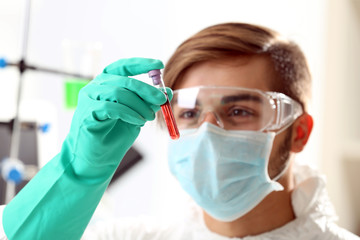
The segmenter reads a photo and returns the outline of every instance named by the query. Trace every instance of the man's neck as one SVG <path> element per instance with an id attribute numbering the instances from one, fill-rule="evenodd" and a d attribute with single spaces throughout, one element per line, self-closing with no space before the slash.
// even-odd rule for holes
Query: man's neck
<path id="1" fill-rule="evenodd" d="M 204 221 L 209 230 L 218 234 L 229 237 L 243 237 L 251 235 L 258 235 L 278 228 L 295 219 L 295 217 L 291 202 L 291 194 L 294 187 L 294 181 L 290 170 L 278 181 L 284 186 L 284 191 L 274 192 L 270 193 L 265 199 L 247 214 L 231 222 L 222 222 L 215 219 L 210 216 L 204 211 Z"/>

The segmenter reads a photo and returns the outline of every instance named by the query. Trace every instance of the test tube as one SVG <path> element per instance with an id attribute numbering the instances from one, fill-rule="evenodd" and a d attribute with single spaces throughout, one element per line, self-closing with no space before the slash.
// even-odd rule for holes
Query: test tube
<path id="1" fill-rule="evenodd" d="M 169 99 L 166 90 L 165 86 L 161 77 L 161 73 L 159 69 L 155 69 L 157 70 L 152 70 L 147 73 L 152 80 L 153 85 L 161 90 L 165 95 L 167 100 L 166 101 L 161 107 L 162 112 L 165 122 L 167 126 L 170 137 L 174 140 L 178 139 L 180 136 L 179 130 L 178 130 L 174 116 L 171 108 Z"/>

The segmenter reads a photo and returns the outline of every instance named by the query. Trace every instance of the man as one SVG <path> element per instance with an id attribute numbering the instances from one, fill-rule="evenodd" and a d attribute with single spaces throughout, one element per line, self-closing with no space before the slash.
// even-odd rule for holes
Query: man
<path id="1" fill-rule="evenodd" d="M 127 221 L 108 223 L 87 230 L 83 239 L 293 239 L 360 239 L 335 224 L 331 205 L 326 194 L 323 178 L 308 167 L 295 164 L 292 159 L 294 154 L 303 150 L 311 133 L 313 122 L 311 116 L 307 113 L 306 104 L 310 89 L 310 75 L 304 56 L 296 44 L 281 39 L 277 33 L 263 27 L 237 23 L 227 23 L 213 26 L 203 30 L 183 43 L 169 60 L 164 72 L 165 84 L 176 91 L 167 93 L 172 99 L 174 115 L 181 133 L 180 139 L 169 143 L 169 166 L 172 173 L 196 204 L 193 214 L 184 221 L 157 225 L 153 222 Z M 163 67 L 161 61 L 146 59 L 125 59 L 111 64 L 95 79 L 80 92 L 78 108 L 75 112 L 70 132 L 59 155 L 49 162 L 18 196 L 4 208 L 3 225 L 6 235 L 10 239 L 79 239 L 83 233 L 120 160 L 136 138 L 145 122 L 154 119 L 155 113 L 166 100 L 164 94 L 151 86 L 128 77 Z"/>

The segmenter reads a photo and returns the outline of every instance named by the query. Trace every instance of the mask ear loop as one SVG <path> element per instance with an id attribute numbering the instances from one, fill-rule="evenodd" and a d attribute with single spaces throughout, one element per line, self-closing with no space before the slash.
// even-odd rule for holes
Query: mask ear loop
<path id="1" fill-rule="evenodd" d="M 290 127 L 295 120 L 302 114 L 303 114 L 303 110 L 299 103 L 293 101 L 293 105 L 292 114 L 294 115 L 293 119 L 277 131 L 275 131 L 276 136 L 277 135 L 279 134 Z M 288 169 L 290 165 L 290 160 L 288 160 L 285 167 L 284 168 L 279 174 L 272 179 L 272 181 L 278 181 L 284 174 Z M 278 98 L 278 105 L 282 104 L 284 105 L 286 104 L 280 102 Z M 283 110 L 286 107 L 282 107 L 282 112 Z M 282 113 L 281 115 L 283 115 Z"/>
<path id="2" fill-rule="evenodd" d="M 281 172 L 277 174 L 274 178 L 271 179 L 271 181 L 277 182 L 284 174 L 288 169 L 290 165 L 290 161 L 288 158 L 288 162 L 287 160 L 285 167 L 281 170 Z M 281 132 L 285 129 L 289 127 L 288 125 L 287 127 L 286 127 L 279 132 Z M 276 135 L 279 133 L 277 132 L 272 132 Z M 270 177 L 268 173 L 269 179 Z"/>
<path id="3" fill-rule="evenodd" d="M 274 181 L 278 181 L 284 174 L 288 169 L 290 165 L 290 160 L 288 160 L 285 167 L 284 168 L 279 174 L 272 179 L 270 180 Z"/>

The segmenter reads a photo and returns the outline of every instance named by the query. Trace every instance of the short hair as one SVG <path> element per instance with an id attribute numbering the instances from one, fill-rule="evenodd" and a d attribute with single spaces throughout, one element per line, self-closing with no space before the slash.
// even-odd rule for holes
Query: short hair
<path id="1" fill-rule="evenodd" d="M 272 91 L 280 92 L 299 102 L 306 111 L 306 105 L 310 96 L 311 84 L 311 78 L 307 62 L 303 53 L 296 43 L 284 39 L 276 32 L 270 29 L 256 25 L 241 23 L 223 23 L 206 28 L 197 33 L 182 43 L 176 50 L 168 61 L 164 70 L 164 77 L 165 85 L 171 88 L 178 81 L 180 81 L 187 69 L 197 63 L 230 57 L 245 56 L 253 56 L 255 55 L 267 57 L 273 65 L 275 72 L 275 77 Z"/>

